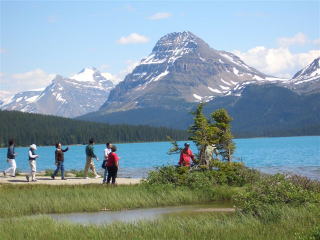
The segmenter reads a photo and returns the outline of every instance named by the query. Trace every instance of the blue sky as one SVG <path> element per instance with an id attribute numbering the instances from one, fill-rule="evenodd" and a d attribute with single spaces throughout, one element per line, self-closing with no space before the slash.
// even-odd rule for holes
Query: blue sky
<path id="1" fill-rule="evenodd" d="M 288 77 L 319 55 L 320 37 L 320 8 L 319 1 L 272 1 L 266 2 L 260 1 L 130 1 L 24 1 L 1 1 L 1 61 L 0 90 L 9 92 L 31 89 L 47 85 L 53 75 L 58 73 L 65 76 L 69 76 L 87 66 L 94 66 L 102 71 L 111 73 L 118 78 L 122 78 L 129 69 L 142 58 L 148 55 L 159 38 L 167 33 L 187 30 L 193 32 L 214 48 L 233 52 L 240 56 L 244 61 L 264 72 L 279 76 Z"/>

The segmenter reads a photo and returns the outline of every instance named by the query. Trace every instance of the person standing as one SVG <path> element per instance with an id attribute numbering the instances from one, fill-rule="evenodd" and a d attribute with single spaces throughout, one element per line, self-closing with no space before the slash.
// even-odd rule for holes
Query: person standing
<path id="1" fill-rule="evenodd" d="M 107 164 L 108 156 L 111 152 L 111 150 L 112 144 L 110 143 L 106 143 L 106 147 L 104 151 L 104 160 L 102 166 L 102 168 L 106 169 L 105 170 L 104 172 L 103 183 L 106 183 L 107 173 L 107 166 L 106 166 Z"/>
<path id="2" fill-rule="evenodd" d="M 97 174 L 94 163 L 94 157 L 98 162 L 98 159 L 96 155 L 94 153 L 94 149 L 93 144 L 94 146 L 94 140 L 92 139 L 90 139 L 85 151 L 86 153 L 86 163 L 84 171 L 84 178 L 87 179 L 88 179 L 88 169 L 90 168 L 95 176 L 95 178 L 97 178 L 102 177 Z"/>
<path id="3" fill-rule="evenodd" d="M 29 182 L 30 180 L 30 175 L 31 177 L 33 182 L 35 182 L 37 181 L 36 176 L 36 159 L 39 158 L 39 154 L 38 156 L 35 151 L 37 150 L 37 148 L 35 144 L 31 144 L 33 145 L 30 145 L 30 148 L 28 153 L 29 157 L 29 163 L 31 170 L 31 174 L 26 176 L 27 181 Z"/>
<path id="4" fill-rule="evenodd" d="M 182 149 L 180 156 L 179 163 L 178 161 L 179 166 L 185 166 L 190 167 L 191 165 L 191 160 L 190 162 L 191 158 L 193 162 L 194 158 L 194 156 L 190 148 L 190 144 L 189 143 L 185 143 L 184 145 L 185 147 L 186 148 Z"/>
<path id="5" fill-rule="evenodd" d="M 17 154 L 15 152 L 15 147 L 14 140 L 12 139 L 9 140 L 9 145 L 7 151 L 7 162 L 9 163 L 10 167 L 2 172 L 5 177 L 8 173 L 11 173 L 11 176 L 14 177 L 15 177 L 16 167 L 16 163 L 15 158 Z"/>
<path id="6" fill-rule="evenodd" d="M 119 166 L 119 159 L 120 159 L 116 153 L 117 149 L 115 145 L 114 144 L 111 148 L 111 153 L 109 153 L 107 163 L 107 169 L 108 173 L 107 180 L 107 184 L 110 184 L 110 180 L 112 179 L 112 184 L 114 184 L 116 183 L 116 179 Z"/>
<path id="7" fill-rule="evenodd" d="M 58 174 L 59 170 L 61 170 L 61 180 L 66 180 L 64 174 L 64 152 L 66 152 L 70 149 L 68 147 L 64 149 L 62 149 L 61 143 L 56 143 L 55 158 L 55 163 L 57 167 L 52 176 L 50 177 L 54 180 L 56 175 Z"/>

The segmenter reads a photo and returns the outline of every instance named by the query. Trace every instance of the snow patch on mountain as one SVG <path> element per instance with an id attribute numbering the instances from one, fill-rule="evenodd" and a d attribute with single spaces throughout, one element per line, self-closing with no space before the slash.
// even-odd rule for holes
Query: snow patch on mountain
<path id="1" fill-rule="evenodd" d="M 165 72 L 160 73 L 158 76 L 151 80 L 154 81 L 158 81 L 159 80 L 168 74 L 169 74 L 169 71 L 167 70 L 165 70 Z"/>
<path id="2" fill-rule="evenodd" d="M 218 93 L 218 94 L 223 92 L 219 91 L 221 90 L 210 88 L 212 87 L 208 87 L 208 88 L 211 92 Z"/>
<path id="3" fill-rule="evenodd" d="M 197 100 L 201 101 L 202 99 L 202 97 L 196 94 L 193 94 L 193 97 Z"/>
<path id="4" fill-rule="evenodd" d="M 39 95 L 35 95 L 35 96 L 25 99 L 25 101 L 29 103 L 33 103 L 34 102 L 38 99 Z"/>

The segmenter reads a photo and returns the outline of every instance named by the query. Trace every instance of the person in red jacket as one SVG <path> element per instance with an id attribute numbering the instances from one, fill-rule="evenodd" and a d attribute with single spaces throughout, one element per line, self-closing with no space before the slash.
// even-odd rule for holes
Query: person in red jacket
<path id="1" fill-rule="evenodd" d="M 119 164 L 119 159 L 120 159 L 116 153 L 117 148 L 116 147 L 115 145 L 112 145 L 111 149 L 111 153 L 109 153 L 106 166 L 107 166 L 108 175 L 107 178 L 107 184 L 110 184 L 110 180 L 112 179 L 112 184 L 115 184 L 118 170 Z"/>
<path id="2" fill-rule="evenodd" d="M 191 163 L 190 159 L 194 160 L 194 156 L 190 148 L 190 144 L 188 143 L 186 143 L 184 144 L 185 148 L 181 151 L 179 162 L 179 166 L 185 166 L 190 167 Z"/>

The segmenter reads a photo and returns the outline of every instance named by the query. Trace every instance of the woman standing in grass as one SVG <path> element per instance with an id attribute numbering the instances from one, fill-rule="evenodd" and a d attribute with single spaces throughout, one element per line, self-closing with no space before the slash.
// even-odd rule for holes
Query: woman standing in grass
<path id="1" fill-rule="evenodd" d="M 51 177 L 54 181 L 56 175 L 57 175 L 60 169 L 61 169 L 61 180 L 66 180 L 64 176 L 64 152 L 68 151 L 69 150 L 68 146 L 66 149 L 62 149 L 61 143 L 56 143 L 55 159 L 55 163 L 57 167 L 56 169 Z"/>
<path id="2" fill-rule="evenodd" d="M 11 173 L 11 176 L 15 178 L 16 164 L 15 158 L 17 154 L 15 153 L 15 149 L 14 140 L 10 139 L 12 140 L 9 140 L 9 146 L 7 152 L 7 161 L 10 165 L 10 168 L 9 168 L 2 172 L 5 177 L 8 174 L 6 173 Z"/>
<path id="3" fill-rule="evenodd" d="M 110 184 L 110 180 L 112 179 L 112 184 L 114 184 L 116 183 L 116 179 L 119 165 L 119 159 L 120 159 L 116 153 L 117 149 L 115 145 L 114 144 L 111 148 L 111 153 L 109 153 L 107 163 L 107 169 L 108 173 L 107 180 L 107 184 Z"/>
<path id="4" fill-rule="evenodd" d="M 32 181 L 35 182 L 37 181 L 36 176 L 36 159 L 40 156 L 35 153 L 35 150 L 37 150 L 37 148 L 35 144 L 31 144 L 33 145 L 30 145 L 29 154 L 29 163 L 31 170 L 31 174 L 26 176 L 27 181 L 29 182 L 30 180 L 30 176 L 32 177 Z"/>

